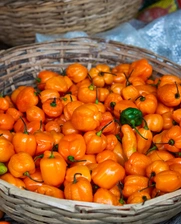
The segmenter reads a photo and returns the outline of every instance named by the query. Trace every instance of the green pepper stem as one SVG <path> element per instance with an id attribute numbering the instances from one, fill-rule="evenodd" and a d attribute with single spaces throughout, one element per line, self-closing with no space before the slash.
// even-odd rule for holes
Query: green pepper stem
<path id="1" fill-rule="evenodd" d="M 140 135 L 143 139 L 148 140 L 148 139 L 143 136 L 138 130 L 135 126 L 132 127 L 135 129 L 136 133 Z"/>
<path id="2" fill-rule="evenodd" d="M 143 188 L 140 190 L 138 191 L 140 192 L 152 187 L 155 187 L 155 183 L 152 184 L 147 186 L 148 187 Z"/>
<path id="3" fill-rule="evenodd" d="M 39 155 L 34 158 L 34 162 L 35 162 L 39 159 L 40 159 L 44 157 L 44 154 L 41 154 Z"/>
<path id="4" fill-rule="evenodd" d="M 116 104 L 116 102 L 112 102 L 111 101 L 110 106 L 113 110 Z"/>
<path id="5" fill-rule="evenodd" d="M 147 200 L 148 200 L 146 196 L 142 196 L 143 201 L 142 205 L 144 205 Z"/>
<path id="6" fill-rule="evenodd" d="M 81 175 L 82 177 L 82 173 L 75 173 L 74 175 L 73 184 L 76 184 L 78 182 L 76 178 L 76 175 Z"/>
<path id="7" fill-rule="evenodd" d="M 176 82 L 175 80 L 176 90 L 177 88 L 177 94 L 176 92 L 175 96 L 176 99 L 180 98 L 180 95 L 177 83 Z"/>
<path id="8" fill-rule="evenodd" d="M 69 155 L 67 158 L 68 161 L 73 162 L 86 162 L 88 160 L 76 160 L 75 161 L 74 156 Z"/>
<path id="9" fill-rule="evenodd" d="M 150 130 L 149 129 L 148 125 L 145 119 L 143 117 L 142 119 L 144 122 L 144 126 L 142 127 L 146 130 Z"/>
<path id="10" fill-rule="evenodd" d="M 55 157 L 53 154 L 54 150 L 53 152 L 53 148 L 52 147 L 50 158 L 49 156 L 50 159 Z"/>
<path id="11" fill-rule="evenodd" d="M 92 84 L 90 84 L 88 88 L 88 89 L 93 91 L 94 89 L 94 85 Z"/>
<path id="12" fill-rule="evenodd" d="M 31 177 L 28 171 L 26 171 L 23 175 L 28 177 L 29 178 L 33 181 L 40 183 L 41 183 L 45 182 L 43 180 L 41 181 L 36 180 Z"/>
<path id="13" fill-rule="evenodd" d="M 20 116 L 20 118 L 22 121 L 24 125 L 24 134 L 29 134 L 27 130 L 27 127 L 25 122 L 23 118 Z"/>
<path id="14" fill-rule="evenodd" d="M 96 88 L 96 97 L 95 104 L 98 104 L 99 103 L 98 96 L 98 88 Z"/>
<path id="15" fill-rule="evenodd" d="M 100 137 L 105 128 L 109 126 L 113 121 L 114 120 L 111 121 L 102 128 L 101 130 L 96 133 L 96 135 Z"/>
<path id="16" fill-rule="evenodd" d="M 157 148 L 157 146 L 155 144 L 153 147 L 147 150 L 146 155 L 147 155 L 152 151 L 156 150 Z"/>
<path id="17" fill-rule="evenodd" d="M 40 83 L 41 82 L 41 78 L 36 78 L 36 80 L 35 78 L 36 82 Z"/>

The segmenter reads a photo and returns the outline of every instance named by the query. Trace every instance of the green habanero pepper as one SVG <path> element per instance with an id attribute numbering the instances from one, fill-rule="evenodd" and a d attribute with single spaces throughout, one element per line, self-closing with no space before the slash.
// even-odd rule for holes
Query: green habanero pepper
<path id="1" fill-rule="evenodd" d="M 8 170 L 5 164 L 1 162 L 0 163 L 0 175 L 1 175 L 5 174 Z"/>
<path id="2" fill-rule="evenodd" d="M 146 140 L 148 140 L 142 136 L 139 132 L 136 127 L 142 124 L 143 120 L 144 120 L 142 112 L 139 109 L 130 107 L 128 108 L 127 108 L 121 112 L 120 117 L 120 122 L 122 125 L 127 124 L 131 126 L 133 128 L 134 128 L 137 133 Z"/>

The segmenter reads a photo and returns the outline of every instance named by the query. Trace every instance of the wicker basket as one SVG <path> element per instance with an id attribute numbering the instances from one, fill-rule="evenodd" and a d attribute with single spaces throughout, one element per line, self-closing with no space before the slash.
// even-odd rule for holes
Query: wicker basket
<path id="1" fill-rule="evenodd" d="M 35 33 L 50 34 L 61 34 L 70 31 L 84 31 L 89 34 L 93 34 L 107 30 L 133 18 L 139 9 L 141 0 L 70 0 L 33 0 L 29 1 L 23 0 L 15 1 L 17 0 L 1 0 L 0 5 L 0 40 L 11 46 L 15 46 L 24 44 L 35 43 Z"/>
<path id="2" fill-rule="evenodd" d="M 6 94 L 10 92 L 20 85 L 34 85 L 34 79 L 39 71 L 43 69 L 50 69 L 58 71 L 74 62 L 79 62 L 90 68 L 98 63 L 106 63 L 113 67 L 119 63 L 130 62 L 142 58 L 147 58 L 153 67 L 155 78 L 167 73 L 179 75 L 181 70 L 180 66 L 169 61 L 165 58 L 156 55 L 151 52 L 142 49 L 124 45 L 116 42 L 106 42 L 100 39 L 79 38 L 79 39 L 68 39 L 54 41 L 41 44 L 27 45 L 6 50 L 0 52 L 0 90 L 5 89 Z M 143 223 L 152 224 L 167 220 L 179 213 L 181 210 L 181 190 L 158 197 L 147 201 L 144 205 L 140 204 L 132 204 L 119 207 L 106 205 L 95 203 L 89 203 L 76 201 L 64 200 L 42 195 L 17 188 L 1 180 L 0 181 L 0 210 L 2 210 L 11 218 L 21 223 L 30 224 L 66 224 L 64 223 L 85 224 L 87 223 L 96 224 L 114 223 L 119 224 L 134 223 L 139 224 Z"/>

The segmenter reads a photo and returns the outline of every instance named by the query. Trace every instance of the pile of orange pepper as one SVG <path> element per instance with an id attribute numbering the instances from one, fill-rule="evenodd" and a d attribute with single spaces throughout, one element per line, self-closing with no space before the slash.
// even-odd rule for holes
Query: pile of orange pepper
<path id="1" fill-rule="evenodd" d="M 181 186 L 181 160 L 180 156 L 181 148 L 181 78 L 171 74 L 165 74 L 158 78 L 152 78 L 153 68 L 145 58 L 130 63 L 120 64 L 112 68 L 106 64 L 98 64 L 90 69 L 78 63 L 71 64 L 63 71 L 59 73 L 47 70 L 40 71 L 35 80 L 36 86 L 19 86 L 9 95 L 1 95 L 0 100 L 0 179 L 8 182 L 24 190 L 32 191 L 41 194 L 63 199 L 100 203 L 118 206 L 135 203 L 145 203 L 145 201 L 164 194 L 178 190 Z M 143 116 L 141 123 L 136 128 L 127 123 L 122 124 L 119 119 L 124 110 L 137 108 Z"/>

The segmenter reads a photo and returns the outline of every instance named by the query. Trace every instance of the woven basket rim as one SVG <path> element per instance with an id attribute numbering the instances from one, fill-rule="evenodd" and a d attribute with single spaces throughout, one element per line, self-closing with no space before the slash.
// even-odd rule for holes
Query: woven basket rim
<path id="1" fill-rule="evenodd" d="M 140 212 L 145 209 L 155 205 L 163 206 L 167 205 L 174 204 L 174 203 L 173 199 L 180 195 L 181 195 L 181 189 L 174 192 L 168 193 L 155 198 L 149 200 L 144 203 L 144 206 L 142 203 L 138 204 L 128 204 L 121 206 L 117 206 L 102 204 L 91 202 L 73 201 L 75 200 L 60 199 L 44 195 L 34 192 L 30 192 L 25 190 L 19 189 L 19 188 L 15 186 L 10 184 L 3 180 L 0 180 L 0 187 L 2 186 L 8 189 L 8 194 L 15 196 L 22 197 L 25 199 L 33 199 L 33 201 L 35 201 L 58 208 L 71 212 L 77 212 L 75 211 L 84 209 L 85 211 L 100 210 L 116 210 L 120 211 L 123 210 L 127 210 L 132 211 L 136 213 Z"/>
<path id="2" fill-rule="evenodd" d="M 126 44 L 118 41 L 112 40 L 107 40 L 103 38 L 88 36 L 90 37 L 82 37 L 68 38 L 70 39 L 64 38 L 58 38 L 54 40 L 47 41 L 39 43 L 21 44 L 23 45 L 16 46 L 12 46 L 11 48 L 0 50 L 0 60 L 7 54 L 11 54 L 12 52 L 21 51 L 25 49 L 27 50 L 32 49 L 38 48 L 42 46 L 48 45 L 62 43 L 60 42 L 68 41 L 72 42 L 73 41 L 78 42 L 80 41 L 97 42 L 97 44 L 107 44 L 114 45 L 114 47 L 127 47 L 130 51 L 133 50 L 137 50 L 143 53 L 144 53 L 153 60 L 154 59 L 158 61 L 167 63 L 170 65 L 177 67 L 181 69 L 181 65 L 175 62 L 164 56 L 158 54 L 148 49 L 143 48 L 138 46 L 135 46 L 130 44 Z"/>

